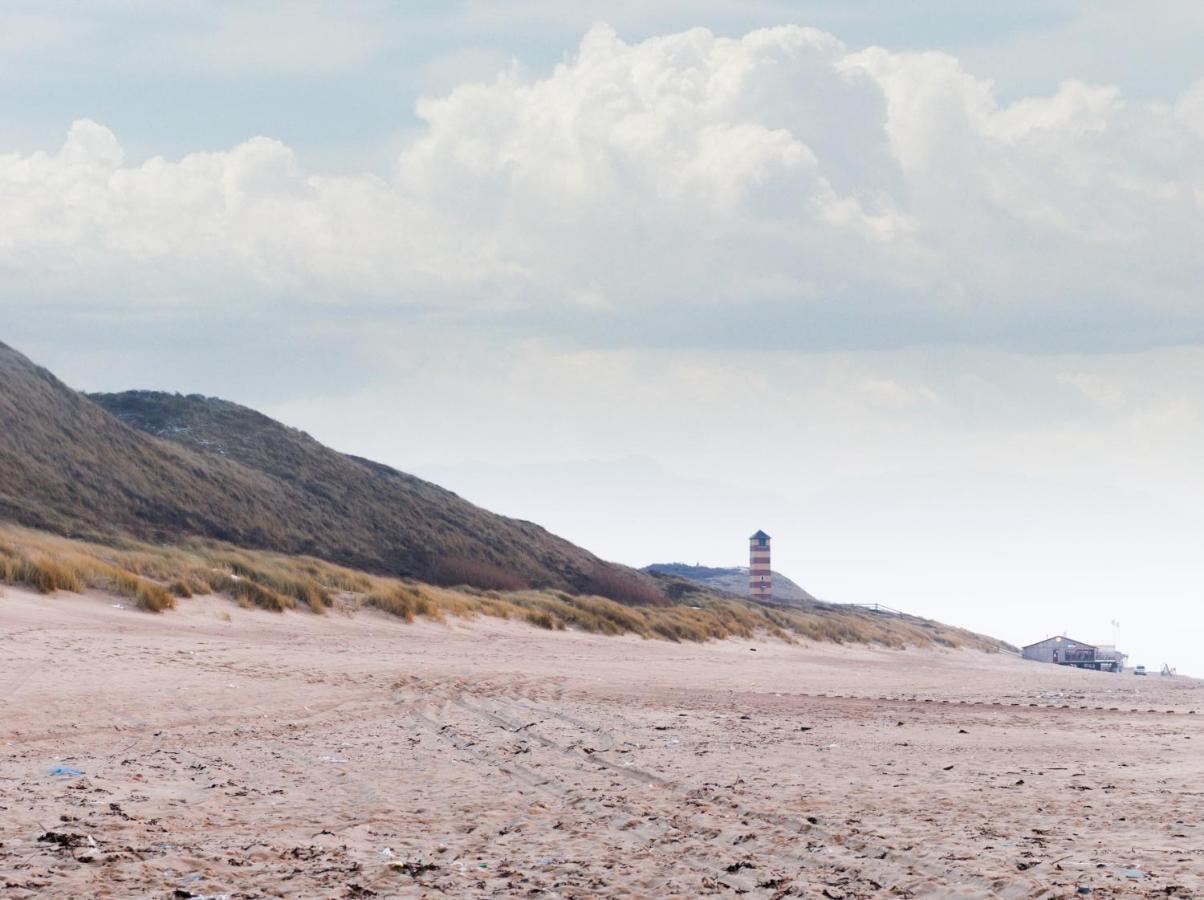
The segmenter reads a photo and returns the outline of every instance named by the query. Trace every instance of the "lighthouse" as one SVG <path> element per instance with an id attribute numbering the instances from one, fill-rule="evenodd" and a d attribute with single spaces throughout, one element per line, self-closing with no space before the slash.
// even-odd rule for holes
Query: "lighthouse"
<path id="1" fill-rule="evenodd" d="M 757 601 L 768 602 L 772 601 L 772 579 L 770 559 L 770 536 L 759 529 L 750 539 L 749 590 L 750 598 Z"/>

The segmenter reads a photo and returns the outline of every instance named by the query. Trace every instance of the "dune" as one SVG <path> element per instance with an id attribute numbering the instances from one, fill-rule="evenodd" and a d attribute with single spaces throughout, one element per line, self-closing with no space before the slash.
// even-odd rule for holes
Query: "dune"
<path id="1" fill-rule="evenodd" d="M 855 647 L 764 639 L 681 643 L 538 629 L 493 618 L 406 623 L 376 611 L 280 614 L 199 596 L 158 617 L 107 594 L 42 596 L 8 586 L 0 609 L 0 882 L 5 897 L 697 896 L 738 892 L 754 897 L 985 896 L 1199 896 L 1203 888 L 1204 691 L 1199 681 L 1071 671 L 974 650 Z"/>

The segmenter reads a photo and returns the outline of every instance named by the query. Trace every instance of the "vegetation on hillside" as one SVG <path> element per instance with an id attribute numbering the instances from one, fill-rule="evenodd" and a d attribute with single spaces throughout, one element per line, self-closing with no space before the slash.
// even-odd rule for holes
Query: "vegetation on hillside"
<path id="1" fill-rule="evenodd" d="M 436 485 L 379 464 L 333 451 L 307 435 L 242 406 L 211 398 L 144 392 L 87 397 L 74 391 L 12 349 L 0 343 L 0 519 L 62 534 L 112 543 L 129 534 L 145 541 L 178 543 L 198 535 L 245 547 L 315 557 L 364 571 L 446 585 L 466 583 L 484 589 L 543 588 L 604 595 L 630 604 L 667 603 L 654 578 L 605 561 L 532 523 L 495 515 Z"/>
<path id="2" fill-rule="evenodd" d="M 890 647 L 941 645 L 996 650 L 1001 645 L 989 638 L 921 619 L 885 617 L 866 611 L 824 607 L 808 611 L 771 608 L 674 583 L 675 603 L 658 606 L 630 606 L 601 596 L 572 594 L 554 589 L 487 590 L 470 586 L 447 587 L 365 573 L 314 558 L 245 549 L 211 539 L 193 538 L 176 545 L 155 545 L 124 538 L 108 543 L 71 539 L 14 525 L 0 525 L 0 581 L 28 586 L 45 593 L 98 589 L 129 597 L 141 608 L 158 613 L 196 596 L 222 594 L 244 606 L 279 611 L 299 609 L 318 614 L 373 608 L 406 620 L 484 615 L 521 621 L 550 630 L 575 629 L 609 635 L 629 634 L 674 641 L 697 641 L 768 634 L 790 642 L 799 638 L 840 643 L 875 643 Z"/>

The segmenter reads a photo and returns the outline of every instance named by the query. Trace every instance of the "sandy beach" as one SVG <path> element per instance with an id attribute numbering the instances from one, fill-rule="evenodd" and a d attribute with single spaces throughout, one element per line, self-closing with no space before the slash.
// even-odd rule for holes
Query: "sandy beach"
<path id="1" fill-rule="evenodd" d="M 1204 891 L 1204 691 L 1195 680 L 1072 671 L 971 651 L 900 651 L 767 641 L 688 644 L 545 631 L 499 620 L 403 623 L 378 613 L 275 614 L 199 597 L 164 615 L 140 614 L 103 595 L 43 597 L 7 587 L 0 603 L 0 890 L 4 897 L 597 897 L 796 896 L 1201 897 Z"/>

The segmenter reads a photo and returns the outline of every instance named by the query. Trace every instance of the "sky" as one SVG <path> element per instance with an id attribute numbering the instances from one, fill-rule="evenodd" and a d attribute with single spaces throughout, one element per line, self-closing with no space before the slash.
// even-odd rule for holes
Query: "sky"
<path id="1" fill-rule="evenodd" d="M 1128 649 L 1132 662 L 1204 676 L 1202 581 L 1204 392 L 1204 7 L 1195 2 L 733 2 L 192 2 L 5 0 L 0 22 L 0 336 L 81 390 L 151 388 L 221 396 L 258 408 L 336 447 L 426 476 L 493 510 L 536 521 L 613 561 L 745 565 L 748 534 L 762 528 L 774 537 L 774 566 L 825 600 L 884 604 L 1026 644 L 1056 633 Z"/>

